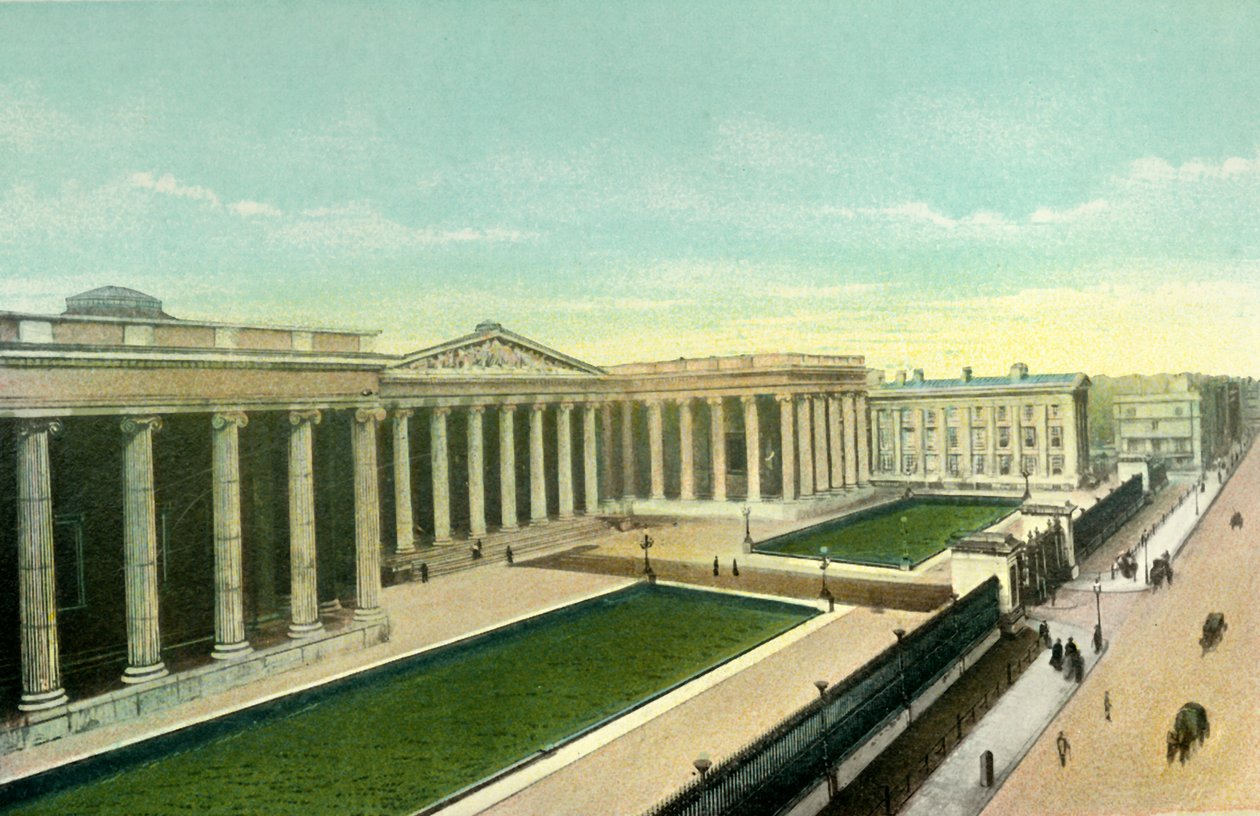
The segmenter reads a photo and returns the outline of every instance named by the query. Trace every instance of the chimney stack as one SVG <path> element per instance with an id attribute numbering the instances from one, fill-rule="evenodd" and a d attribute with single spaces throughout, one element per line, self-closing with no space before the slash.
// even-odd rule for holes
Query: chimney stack
<path id="1" fill-rule="evenodd" d="M 895 375 L 894 379 L 894 383 L 898 386 L 906 384 L 906 372 L 903 370 L 898 370 Z"/>
<path id="2" fill-rule="evenodd" d="M 924 370 L 920 368 L 913 369 L 913 382 L 920 384 L 924 382 Z"/>
<path id="3" fill-rule="evenodd" d="M 972 369 L 970 366 L 962 367 L 961 379 L 964 383 L 972 381 Z"/>
<path id="4" fill-rule="evenodd" d="M 1028 367 L 1025 363 L 1017 362 L 1010 368 L 1010 380 L 1016 382 L 1027 378 L 1028 374 Z"/>

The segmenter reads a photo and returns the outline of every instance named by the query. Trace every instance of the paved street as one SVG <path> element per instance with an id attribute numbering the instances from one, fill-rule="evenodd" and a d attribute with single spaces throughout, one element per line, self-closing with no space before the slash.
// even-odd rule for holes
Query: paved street
<path id="1" fill-rule="evenodd" d="M 1209 813 L 1260 808 L 1260 678 L 1255 671 L 1260 655 L 1260 618 L 1254 604 L 1260 589 L 1260 548 L 1255 526 L 1260 520 L 1260 454 L 1253 449 L 1178 557 L 1175 586 L 1161 591 L 1135 594 L 1127 619 L 1111 637 L 1111 649 L 1060 715 L 1051 722 L 984 812 L 988 814 L 1143 814 L 1187 811 Z M 1179 707 L 1192 700 L 1207 708 L 1212 735 L 1185 765 L 1165 761 L 1165 736 Z M 1198 641 L 1205 616 L 1212 611 L 1224 612 L 1229 628 L 1218 650 L 1202 656 Z M 1068 766 L 1060 769 L 1054 741 L 1061 729 L 1072 743 Z M 1244 531 L 1230 531 L 1228 520 L 1239 509 L 1250 523 Z M 1103 692 L 1109 692 L 1113 710 L 1110 724 L 1103 717 Z M 1104 625 L 1109 612 L 1104 598 Z"/>

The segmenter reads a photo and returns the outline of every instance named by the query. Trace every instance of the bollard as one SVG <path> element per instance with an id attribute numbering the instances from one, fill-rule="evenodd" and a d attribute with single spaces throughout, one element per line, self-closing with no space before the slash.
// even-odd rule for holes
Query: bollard
<path id="1" fill-rule="evenodd" d="M 992 751 L 986 750 L 980 755 L 980 783 L 982 787 L 991 788 L 994 783 L 994 761 Z"/>
<path id="2" fill-rule="evenodd" d="M 962 716 L 959 712 L 956 716 L 957 741 L 961 742 L 962 738 Z"/>
<path id="3" fill-rule="evenodd" d="M 891 790 L 889 786 L 885 785 L 884 788 L 884 807 L 886 816 L 893 816 Z"/>
<path id="4" fill-rule="evenodd" d="M 1006 673 L 1008 688 L 1013 684 L 1012 676 L 1012 669 L 1009 660 L 1006 667 Z"/>

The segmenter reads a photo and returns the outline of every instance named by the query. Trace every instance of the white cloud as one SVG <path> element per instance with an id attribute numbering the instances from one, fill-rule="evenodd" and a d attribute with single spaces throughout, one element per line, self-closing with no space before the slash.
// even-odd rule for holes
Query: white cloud
<path id="1" fill-rule="evenodd" d="M 1109 209 L 1108 203 L 1101 199 L 1097 199 L 1066 209 L 1039 208 L 1030 215 L 1029 222 L 1033 224 L 1055 224 L 1072 222 L 1104 212 Z"/>
<path id="2" fill-rule="evenodd" d="M 999 213 L 981 210 L 959 218 L 952 218 L 934 209 L 926 203 L 918 201 L 880 208 L 865 208 L 859 211 L 865 215 L 912 222 L 929 223 L 946 229 L 971 228 L 982 231 L 1006 231 L 1016 226 Z"/>
<path id="3" fill-rule="evenodd" d="M 133 186 L 143 189 L 147 189 L 160 194 L 206 202 L 217 208 L 221 206 L 220 200 L 213 190 L 201 186 L 180 184 L 170 172 L 156 178 L 151 172 L 135 172 L 130 177 L 130 181 Z"/>
<path id="4" fill-rule="evenodd" d="M 283 215 L 282 211 L 275 207 L 266 203 L 249 200 L 242 200 L 229 205 L 229 210 L 238 215 L 244 217 L 258 216 L 273 217 L 279 217 Z"/>
<path id="5" fill-rule="evenodd" d="M 1175 166 L 1163 158 L 1152 156 L 1139 158 L 1131 163 L 1126 179 L 1130 181 L 1158 183 L 1166 183 L 1174 181 L 1193 182 L 1209 179 L 1225 179 L 1252 174 L 1260 173 L 1260 154 L 1253 158 L 1229 157 L 1219 162 L 1196 158 Z"/>
<path id="6" fill-rule="evenodd" d="M 478 242 L 499 243 L 515 243 L 536 237 L 536 233 L 502 227 L 445 229 L 436 227 L 410 227 L 383 215 L 366 202 L 353 202 L 341 206 L 315 208 L 302 211 L 302 218 L 277 227 L 272 234 L 278 241 L 299 246 L 365 250 L 369 251 Z"/>

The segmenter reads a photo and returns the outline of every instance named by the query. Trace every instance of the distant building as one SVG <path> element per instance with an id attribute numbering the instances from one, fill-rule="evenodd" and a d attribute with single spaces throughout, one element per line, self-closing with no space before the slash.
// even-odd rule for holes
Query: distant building
<path id="1" fill-rule="evenodd" d="M 1120 455 L 1141 454 L 1164 460 L 1173 471 L 1200 471 L 1226 452 L 1242 434 L 1242 383 L 1228 378 L 1185 375 L 1175 379 L 1167 390 L 1157 393 L 1116 395 L 1113 407 L 1117 449 Z"/>
<path id="2" fill-rule="evenodd" d="M 1243 424 L 1254 431 L 1260 430 L 1260 380 L 1248 377 L 1240 383 L 1240 393 L 1242 417 Z"/>
<path id="3" fill-rule="evenodd" d="M 1087 402 L 1090 380 L 1082 373 L 1030 375 L 1027 366 L 1017 362 L 1006 377 L 973 377 L 970 368 L 964 368 L 959 379 L 924 379 L 922 370 L 915 370 L 909 379 L 901 371 L 893 382 L 873 384 L 869 394 L 872 416 L 873 482 L 899 483 L 982 489 L 1023 488 L 1025 472 L 1032 487 L 1069 490 L 1079 485 L 1089 469 Z"/>

